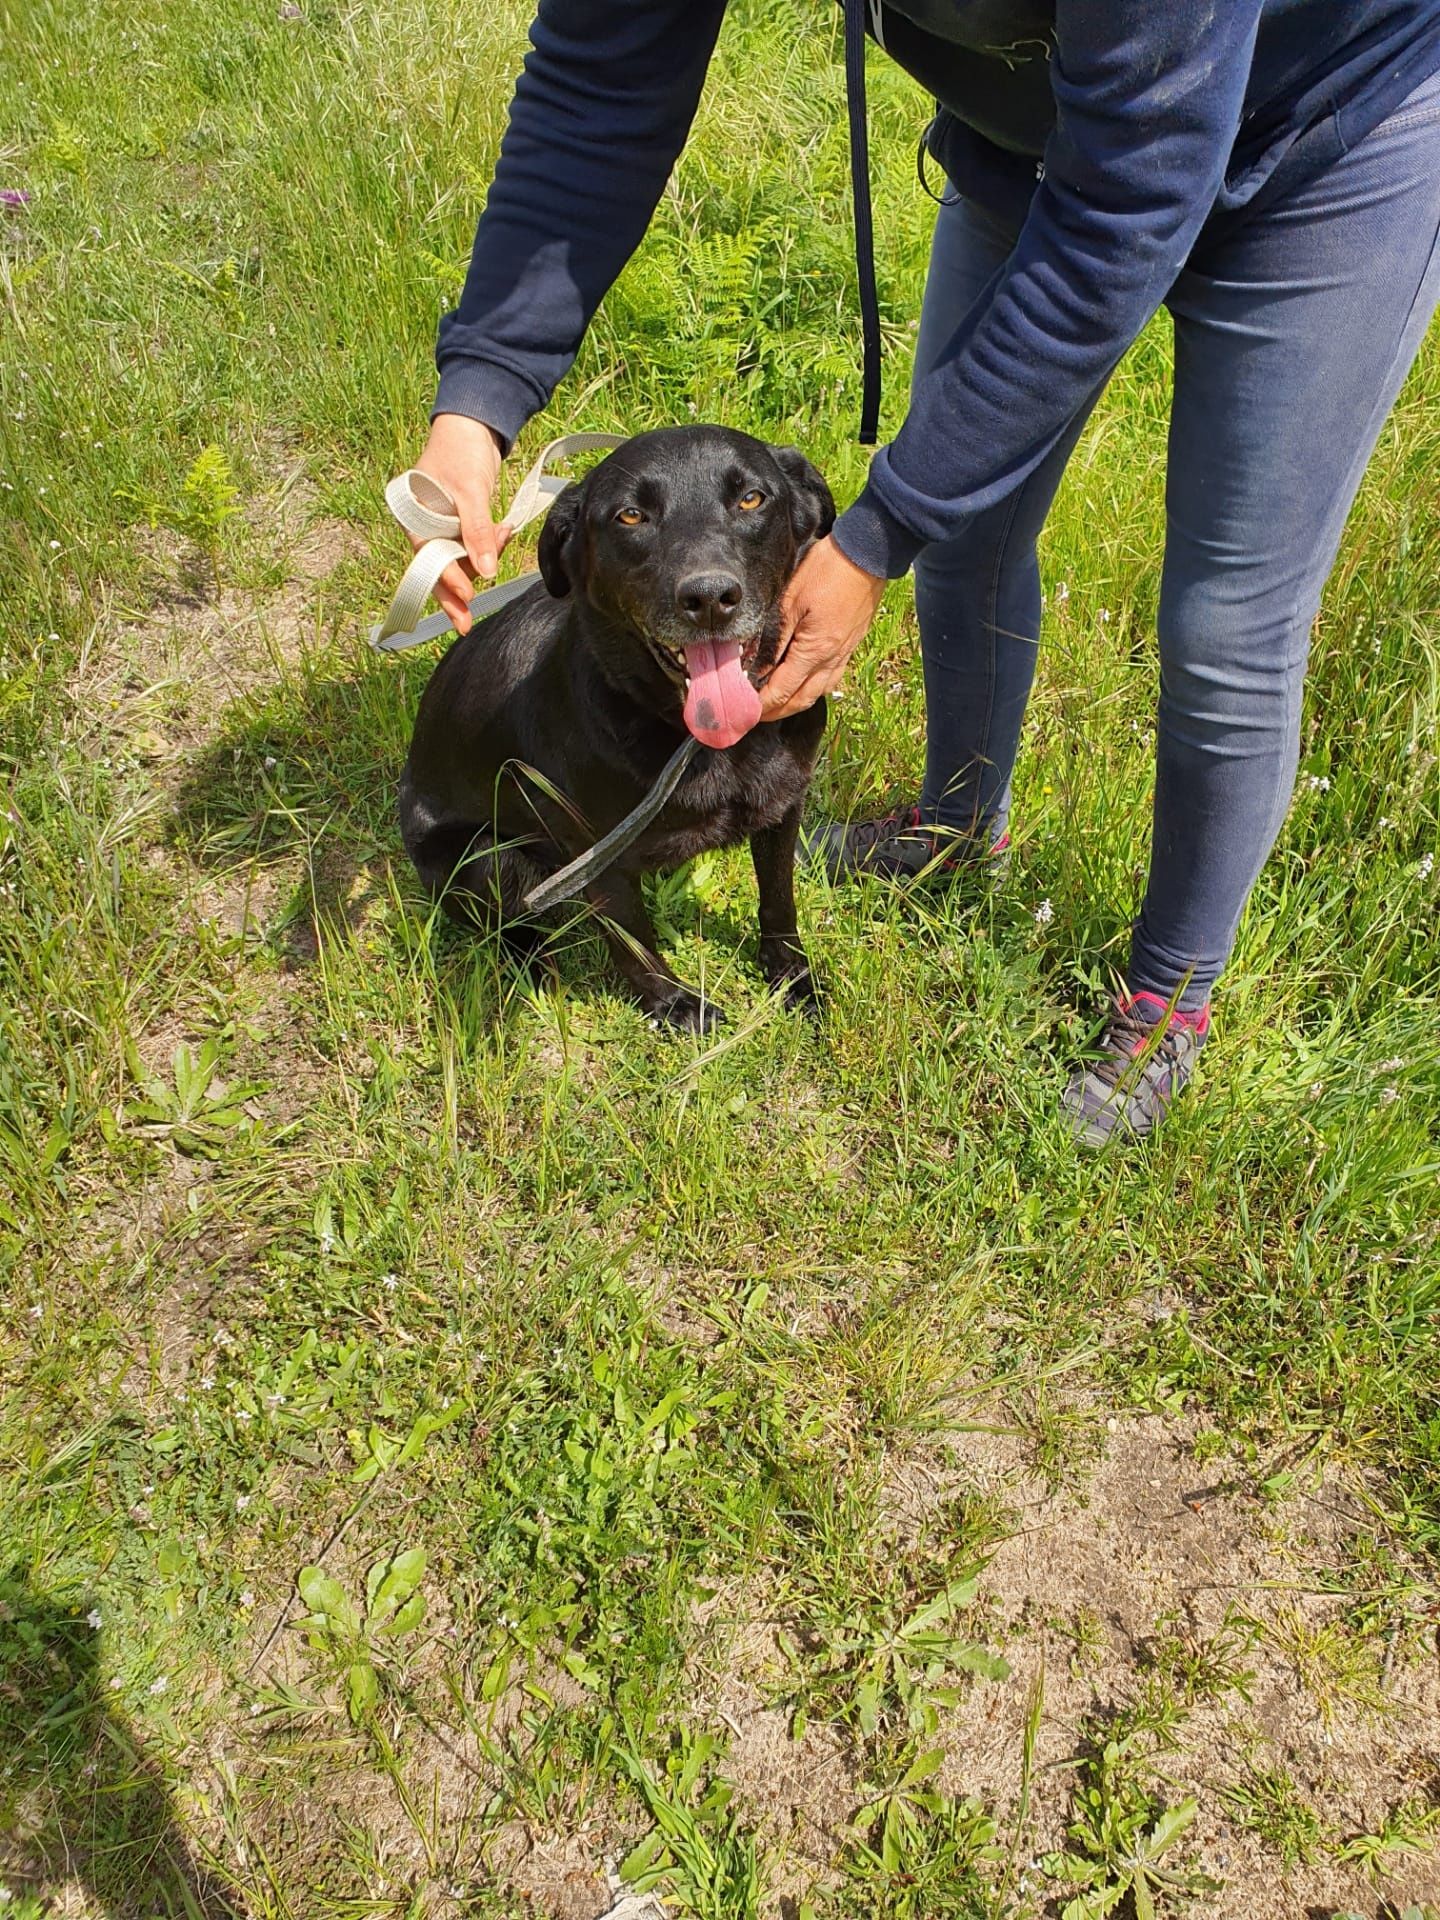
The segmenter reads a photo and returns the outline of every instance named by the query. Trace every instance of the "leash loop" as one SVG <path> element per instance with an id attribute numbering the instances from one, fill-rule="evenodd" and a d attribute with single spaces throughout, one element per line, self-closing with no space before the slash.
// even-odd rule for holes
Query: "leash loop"
<path id="1" fill-rule="evenodd" d="M 370 631 L 369 645 L 385 653 L 404 650 L 451 632 L 454 624 L 444 612 L 420 618 L 445 568 L 465 556 L 456 504 L 445 488 L 431 476 L 413 468 L 391 479 L 385 490 L 386 505 L 405 531 L 423 542 L 400 581 L 385 615 Z M 613 449 L 624 443 L 623 436 L 596 432 L 575 432 L 548 442 L 518 486 L 505 519 L 515 532 L 542 515 L 568 482 L 550 469 L 576 453 Z M 472 620 L 495 611 L 527 591 L 538 575 L 534 570 L 484 589 L 469 602 Z"/>

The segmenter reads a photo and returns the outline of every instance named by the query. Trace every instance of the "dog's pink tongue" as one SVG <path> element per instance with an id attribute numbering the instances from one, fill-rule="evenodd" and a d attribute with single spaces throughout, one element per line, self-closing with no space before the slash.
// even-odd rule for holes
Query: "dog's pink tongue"
<path id="1" fill-rule="evenodd" d="M 688 730 L 705 745 L 714 748 L 729 748 L 761 720 L 761 697 L 742 667 L 740 643 L 726 639 L 688 641 L 685 648 L 688 683 L 683 715 Z"/>

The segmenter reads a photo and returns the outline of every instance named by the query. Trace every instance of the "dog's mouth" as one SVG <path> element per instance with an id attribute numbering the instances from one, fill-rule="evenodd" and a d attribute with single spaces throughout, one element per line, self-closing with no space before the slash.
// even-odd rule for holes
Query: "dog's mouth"
<path id="1" fill-rule="evenodd" d="M 671 645 L 647 636 L 653 656 L 676 685 L 684 687 L 684 718 L 687 729 L 706 746 L 723 749 L 735 745 L 761 718 L 761 701 L 753 675 L 759 661 L 763 636 L 759 630 L 743 640 L 722 635 L 697 636 L 681 645 Z"/>

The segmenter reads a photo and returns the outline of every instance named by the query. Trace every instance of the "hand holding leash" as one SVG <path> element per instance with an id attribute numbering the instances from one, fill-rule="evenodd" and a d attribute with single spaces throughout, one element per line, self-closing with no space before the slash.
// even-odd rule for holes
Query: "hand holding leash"
<path id="1" fill-rule="evenodd" d="M 414 469 L 435 481 L 454 505 L 463 555 L 444 569 L 433 594 L 460 634 L 470 630 L 469 604 L 472 580 L 494 580 L 499 557 L 513 532 L 509 524 L 493 524 L 490 509 L 503 457 L 494 431 L 482 422 L 457 414 L 439 414 L 433 422 L 427 444 Z M 418 552 L 424 536 L 412 531 L 410 537 Z"/>
<path id="2" fill-rule="evenodd" d="M 468 598 L 470 547 L 462 538 L 465 520 L 448 487 L 427 470 L 415 467 L 393 478 L 384 490 L 387 504 L 416 547 L 415 556 L 397 588 L 384 619 L 370 631 L 370 645 L 381 651 L 400 651 L 455 630 L 466 632 L 480 614 L 492 612 L 529 589 L 538 575 L 532 571 Z M 547 444 L 516 491 L 502 527 L 491 530 L 498 554 L 512 534 L 542 515 L 567 482 L 549 469 L 575 453 L 611 449 L 623 444 L 623 436 L 600 433 L 571 433 Z M 444 611 L 428 618 L 419 618 L 427 601 L 452 574 L 462 585 L 439 594 Z M 477 526 L 474 485 L 467 466 L 465 479 L 472 530 Z M 452 606 L 452 592 L 460 597 Z"/>

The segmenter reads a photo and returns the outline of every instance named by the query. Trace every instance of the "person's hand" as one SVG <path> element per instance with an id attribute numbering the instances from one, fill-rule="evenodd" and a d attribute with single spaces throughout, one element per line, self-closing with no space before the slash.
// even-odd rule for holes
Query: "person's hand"
<path id="1" fill-rule="evenodd" d="M 485 424 L 463 415 L 440 413 L 434 419 L 426 446 L 415 465 L 443 486 L 456 503 L 467 560 L 453 562 L 440 577 L 433 595 L 460 634 L 470 629 L 469 601 L 474 578 L 494 579 L 499 556 L 510 538 L 510 527 L 492 524 L 491 503 L 502 459 L 500 446 L 493 431 Z M 411 535 L 412 546 L 417 548 L 423 543 Z"/>
<path id="2" fill-rule="evenodd" d="M 828 536 L 809 549 L 781 599 L 781 644 L 789 643 L 761 691 L 762 721 L 775 721 L 802 712 L 838 685 L 851 656 L 870 627 L 887 582 L 856 566 Z"/>

